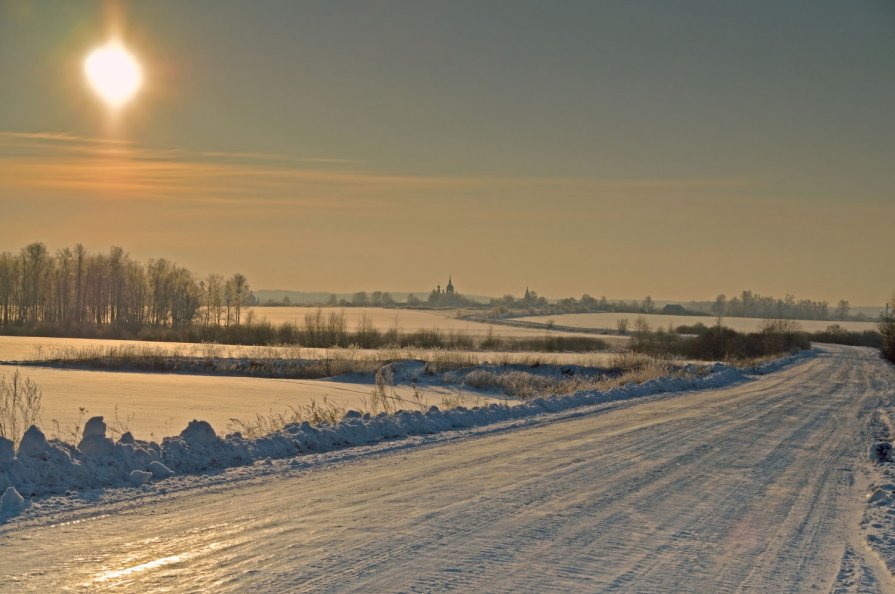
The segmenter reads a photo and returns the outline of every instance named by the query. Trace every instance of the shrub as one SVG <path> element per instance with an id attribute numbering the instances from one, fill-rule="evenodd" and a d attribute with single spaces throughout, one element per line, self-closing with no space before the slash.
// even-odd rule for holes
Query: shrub
<path id="1" fill-rule="evenodd" d="M 690 325 L 681 325 L 676 328 L 675 332 L 679 334 L 700 335 L 706 333 L 710 328 L 701 322 L 697 322 L 696 324 Z"/>
<path id="2" fill-rule="evenodd" d="M 877 330 L 852 331 L 848 331 L 838 324 L 829 325 L 825 330 L 815 332 L 810 335 L 812 342 L 817 342 L 846 345 L 849 346 L 861 346 L 881 349 L 882 345 L 882 336 Z"/>
<path id="3" fill-rule="evenodd" d="M 701 360 L 736 360 L 751 359 L 794 352 L 810 348 L 810 337 L 799 330 L 797 323 L 785 320 L 776 320 L 764 324 L 760 332 L 744 334 L 720 325 L 714 326 L 693 338 L 686 338 L 676 333 L 665 332 L 661 330 L 654 332 L 638 332 L 632 343 L 632 351 L 657 356 L 675 356 Z"/>
<path id="4" fill-rule="evenodd" d="M 0 377 L 0 436 L 11 439 L 16 445 L 27 428 L 37 423 L 40 412 L 42 396 L 42 389 L 38 384 L 27 378 L 23 378 L 17 368 L 10 379 Z"/>

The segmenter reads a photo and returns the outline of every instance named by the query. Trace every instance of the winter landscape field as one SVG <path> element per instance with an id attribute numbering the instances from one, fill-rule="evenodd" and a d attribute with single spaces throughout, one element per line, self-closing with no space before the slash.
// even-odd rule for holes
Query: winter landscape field
<path id="1" fill-rule="evenodd" d="M 657 591 L 890 591 L 892 584 L 891 514 L 882 513 L 894 495 L 866 455 L 895 389 L 895 372 L 873 351 L 858 348 L 822 347 L 766 368 L 732 373 L 717 369 L 700 381 L 661 382 L 533 403 L 520 410 L 480 407 L 477 419 L 424 423 L 416 430 L 411 420 L 389 440 L 365 430 L 363 419 L 341 421 L 346 433 L 328 446 L 283 455 L 274 445 L 254 444 L 255 463 L 209 474 L 200 472 L 130 487 L 84 490 L 77 496 L 43 497 L 3 530 L 4 582 L 16 591 L 77 590 L 163 590 L 173 585 L 188 591 L 303 590 L 368 590 L 445 589 L 503 591 L 567 589 Z"/>
<path id="2" fill-rule="evenodd" d="M 895 212 L 894 11 L 892 3 L 539 0 L 422 2 L 169 0 L 0 0 L 0 594 L 75 592 L 179 593 L 430 592 L 730 594 L 761 593 L 895 594 Z"/>
<path id="3" fill-rule="evenodd" d="M 359 349 L 323 349 L 288 347 L 252 347 L 228 345 L 192 345 L 181 343 L 151 343 L 136 341 L 107 341 L 84 339 L 50 339 L 0 336 L 0 378 L 8 379 L 18 370 L 40 385 L 44 392 L 41 410 L 43 425 L 52 433 L 69 434 L 91 416 L 103 416 L 123 431 L 131 431 L 136 437 L 156 439 L 179 432 L 192 419 L 200 418 L 225 431 L 233 419 L 250 420 L 257 416 L 286 413 L 292 408 L 327 402 L 345 410 L 362 408 L 365 401 L 370 401 L 375 382 L 373 374 L 348 373 L 317 379 L 222 376 L 218 374 L 150 373 L 126 370 L 111 372 L 92 370 L 16 366 L 7 362 L 29 361 L 61 353 L 116 349 L 147 349 L 154 353 L 189 353 L 222 355 L 245 361 L 271 356 L 284 359 L 299 356 L 317 360 L 327 358 L 337 361 L 372 360 L 398 358 L 424 360 L 458 358 L 467 363 L 495 361 L 506 363 L 536 361 L 546 364 L 585 365 L 593 366 L 609 362 L 612 353 L 501 353 L 484 351 L 454 352 L 406 350 L 378 351 Z M 433 381 L 418 387 L 423 403 L 440 406 L 445 398 L 468 404 L 507 398 L 504 394 L 463 385 Z M 416 406 L 409 382 L 390 387 L 402 407 Z"/>
<path id="4" fill-rule="evenodd" d="M 464 332 L 479 337 L 491 332 L 504 336 L 543 336 L 543 330 L 538 329 L 491 325 L 484 323 L 465 320 L 461 316 L 463 310 L 437 310 L 433 311 L 405 309 L 388 309 L 376 307 L 361 307 L 339 308 L 323 308 L 323 312 L 336 311 L 345 313 L 346 321 L 351 327 L 355 326 L 364 318 L 368 319 L 374 328 L 384 331 L 396 326 L 409 331 L 429 330 L 435 328 L 445 332 Z M 314 307 L 257 307 L 252 309 L 258 319 L 266 320 L 274 324 L 291 323 L 301 323 L 307 314 L 315 312 L 318 308 Z M 560 335 L 573 335 L 576 333 L 560 332 Z"/>
<path id="5" fill-rule="evenodd" d="M 521 322 L 528 322 L 540 325 L 551 325 L 586 329 L 616 330 L 620 320 L 627 320 L 629 327 L 633 327 L 633 322 L 640 316 L 653 327 L 658 328 L 677 327 L 683 325 L 688 326 L 700 323 L 710 326 L 716 323 L 716 319 L 710 316 L 700 317 L 677 315 L 616 313 L 589 313 L 585 314 L 566 314 L 542 316 L 528 316 L 517 318 Z M 858 332 L 876 329 L 876 321 L 840 321 L 818 320 L 802 320 L 798 322 L 802 329 L 809 332 L 823 331 L 832 324 L 837 324 L 848 331 Z M 753 332 L 760 329 L 763 318 L 754 318 L 723 317 L 723 324 L 739 332 Z"/>

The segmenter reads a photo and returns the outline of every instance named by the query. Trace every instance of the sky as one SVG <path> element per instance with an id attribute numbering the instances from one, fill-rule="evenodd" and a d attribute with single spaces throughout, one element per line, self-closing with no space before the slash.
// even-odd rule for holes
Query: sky
<path id="1" fill-rule="evenodd" d="M 624 1 L 232 1 L 109 2 L 0 0 L 0 251 L 16 251 L 29 242 L 42 240 L 53 250 L 80 242 L 93 251 L 120 245 L 135 258 L 167 257 L 201 274 L 244 272 L 253 288 L 345 292 L 360 290 L 425 291 L 452 275 L 459 292 L 488 295 L 521 294 L 527 286 L 548 297 L 588 294 L 620 298 L 707 299 L 748 289 L 764 294 L 880 304 L 895 291 L 892 260 L 895 249 L 895 5 L 888 0 Z M 140 61 L 146 82 L 133 101 L 114 113 L 101 102 L 85 80 L 82 64 L 89 51 L 116 35 Z"/>

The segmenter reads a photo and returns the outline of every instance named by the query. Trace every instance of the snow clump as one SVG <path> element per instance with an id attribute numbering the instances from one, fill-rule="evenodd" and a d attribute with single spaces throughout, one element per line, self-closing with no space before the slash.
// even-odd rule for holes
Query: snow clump
<path id="1" fill-rule="evenodd" d="M 28 502 L 24 499 L 14 487 L 11 486 L 6 488 L 2 496 L 0 496 L 0 517 L 5 516 L 18 514 L 28 506 Z"/>

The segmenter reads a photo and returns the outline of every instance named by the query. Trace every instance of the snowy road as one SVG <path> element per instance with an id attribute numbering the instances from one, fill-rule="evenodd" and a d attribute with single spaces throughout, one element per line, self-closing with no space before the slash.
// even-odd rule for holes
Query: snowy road
<path id="1" fill-rule="evenodd" d="M 895 374 L 869 350 L 830 348 L 821 355 L 754 381 L 728 388 L 627 403 L 591 415 L 369 457 L 284 478 L 236 483 L 218 491 L 183 492 L 68 523 L 13 524 L 0 530 L 0 589 L 11 592 L 75 590 L 176 591 L 584 591 L 693 592 L 894 591 L 890 576 L 864 545 L 859 528 L 863 506 L 868 417 L 895 385 Z"/>

